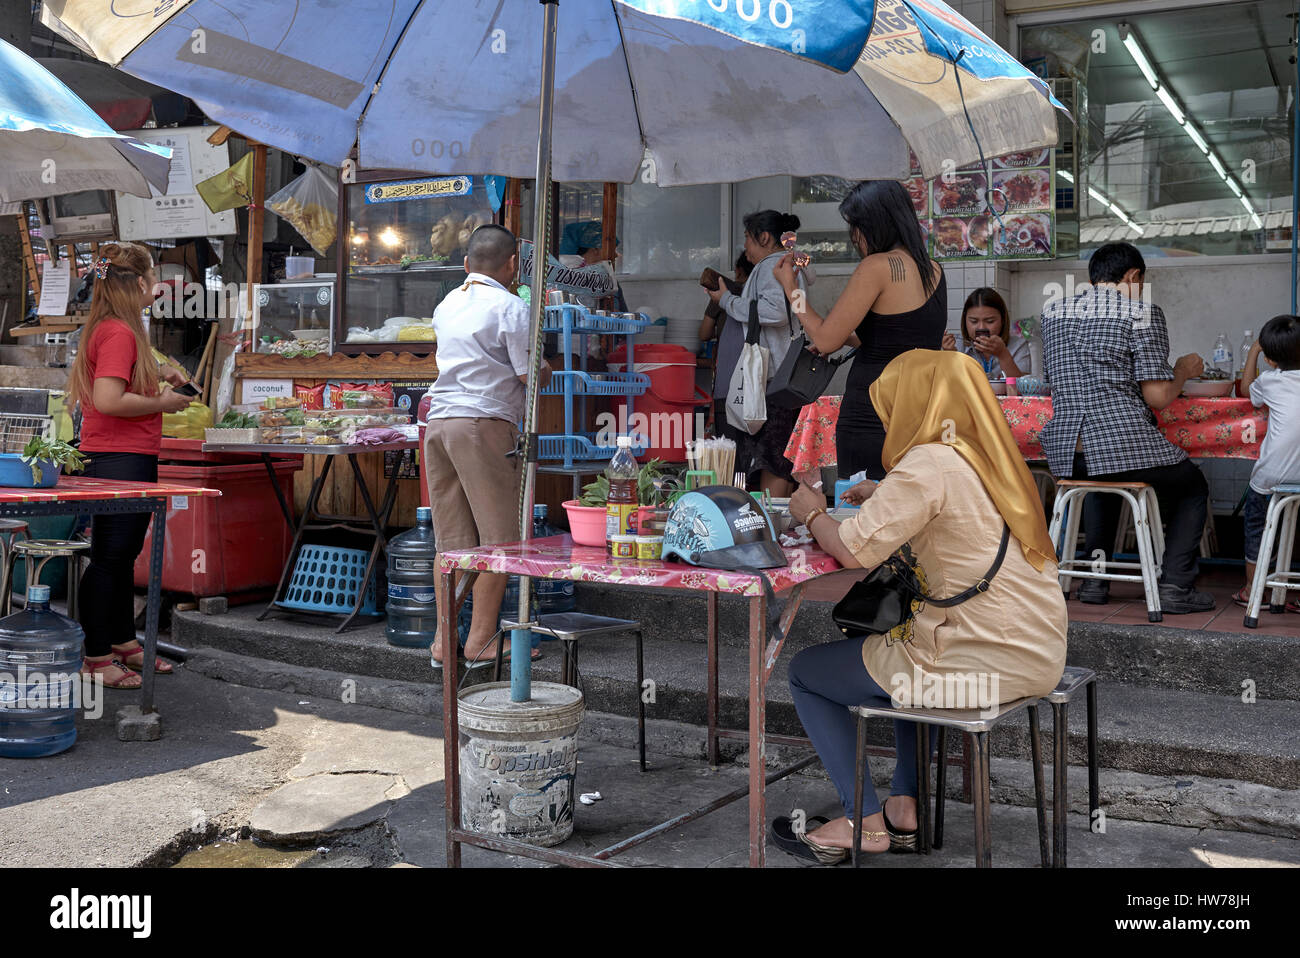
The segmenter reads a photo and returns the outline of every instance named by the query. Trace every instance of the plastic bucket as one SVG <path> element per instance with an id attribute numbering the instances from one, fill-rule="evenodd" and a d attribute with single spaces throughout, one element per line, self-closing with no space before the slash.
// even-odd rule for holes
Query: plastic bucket
<path id="1" fill-rule="evenodd" d="M 286 281 L 313 278 L 315 261 L 314 257 L 285 256 L 285 265 Z"/>
<path id="2" fill-rule="evenodd" d="M 568 500 L 563 503 L 569 523 L 571 536 L 575 544 L 603 548 L 606 544 L 606 511 L 604 507 L 590 507 L 580 506 L 577 500 Z"/>
<path id="3" fill-rule="evenodd" d="M 685 401 L 666 397 L 654 383 L 644 395 L 634 398 L 631 412 L 626 411 L 627 399 L 619 399 L 615 412 L 619 422 L 628 422 L 633 430 L 647 436 L 646 452 L 637 459 L 642 462 L 657 458 L 669 463 L 686 462 L 686 443 L 696 438 L 695 431 L 695 409 L 712 404 L 712 398 L 692 382 L 691 393 Z"/>
<path id="4" fill-rule="evenodd" d="M 509 682 L 476 685 L 459 693 L 459 755 L 461 779 L 462 828 L 545 847 L 562 843 L 572 835 L 577 761 L 577 733 L 585 708 L 581 691 L 558 683 L 533 682 L 528 702 L 511 702 Z"/>
<path id="5" fill-rule="evenodd" d="M 651 381 L 650 389 L 665 401 L 676 402 L 693 402 L 696 394 L 696 358 L 694 353 L 682 346 L 670 344 L 636 343 L 634 351 L 635 369 L 631 371 L 648 375 Z M 620 346 L 607 356 L 610 371 L 623 372 L 627 363 L 626 346 Z"/>

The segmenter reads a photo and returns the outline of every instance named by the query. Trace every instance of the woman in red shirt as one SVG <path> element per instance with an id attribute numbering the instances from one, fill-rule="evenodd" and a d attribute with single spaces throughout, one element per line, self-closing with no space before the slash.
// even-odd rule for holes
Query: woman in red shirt
<path id="1" fill-rule="evenodd" d="M 144 247 L 127 242 L 101 246 L 90 314 L 69 379 L 68 405 L 82 404 L 81 450 L 87 457 L 86 475 L 105 479 L 156 482 L 162 414 L 181 411 L 192 399 L 160 386 L 161 379 L 175 386 L 187 381 L 183 372 L 154 362 L 140 314 L 152 305 L 156 277 L 151 255 Z M 80 582 L 80 618 L 85 634 L 84 674 L 100 674 L 106 687 L 132 689 L 142 684 L 143 653 L 135 635 L 133 566 L 142 549 L 149 522 L 149 514 L 100 515 L 93 518 L 90 563 Z M 169 664 L 157 658 L 155 668 L 160 674 L 172 671 Z"/>

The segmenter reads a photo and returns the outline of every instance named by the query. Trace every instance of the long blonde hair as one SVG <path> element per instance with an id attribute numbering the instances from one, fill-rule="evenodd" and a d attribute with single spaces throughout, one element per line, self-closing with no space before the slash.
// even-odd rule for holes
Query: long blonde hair
<path id="1" fill-rule="evenodd" d="M 115 319 L 127 325 L 133 333 L 136 344 L 136 359 L 127 391 L 146 396 L 157 396 L 160 385 L 158 365 L 154 360 L 141 318 L 139 279 L 146 278 L 153 265 L 151 254 L 144 246 L 123 242 L 106 244 L 100 247 L 100 259 L 96 265 L 103 275 L 96 273 L 89 319 L 81 332 L 81 344 L 70 372 L 67 390 L 67 405 L 71 410 L 79 401 L 84 406 L 93 403 L 93 385 L 88 368 L 89 347 L 101 322 L 107 319 Z"/>

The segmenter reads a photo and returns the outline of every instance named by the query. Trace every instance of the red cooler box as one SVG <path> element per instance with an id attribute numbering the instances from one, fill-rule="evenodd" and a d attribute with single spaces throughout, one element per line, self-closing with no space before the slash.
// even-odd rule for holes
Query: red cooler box
<path id="1" fill-rule="evenodd" d="M 278 583 L 291 547 L 293 532 L 285 521 L 263 462 L 231 465 L 164 464 L 159 464 L 159 480 L 220 490 L 221 497 L 173 499 L 167 513 L 162 585 L 163 590 L 203 597 L 273 589 Z M 272 460 L 277 481 L 291 508 L 294 500 L 294 473 L 302 468 L 302 459 Z M 152 537 L 152 527 L 133 569 L 136 587 L 148 586 Z"/>

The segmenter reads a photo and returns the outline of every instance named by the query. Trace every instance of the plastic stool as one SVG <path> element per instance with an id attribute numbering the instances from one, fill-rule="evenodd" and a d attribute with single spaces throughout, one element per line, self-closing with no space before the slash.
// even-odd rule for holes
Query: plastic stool
<path id="1" fill-rule="evenodd" d="M 1057 497 L 1053 511 L 1049 535 L 1060 551 L 1058 562 L 1061 585 L 1068 596 L 1073 578 L 1136 582 L 1143 583 L 1149 622 L 1162 622 L 1159 594 L 1159 581 L 1165 542 L 1157 498 L 1153 487 L 1145 483 L 1062 479 L 1057 482 Z M 1082 510 L 1083 497 L 1090 494 L 1120 495 L 1132 511 L 1139 562 L 1116 562 L 1114 556 L 1106 563 L 1092 558 L 1078 559 L 1074 557 Z M 1137 569 L 1140 575 L 1111 572 L 1110 569 Z"/>
<path id="2" fill-rule="evenodd" d="M 29 527 L 27 521 L 15 519 L 0 519 L 0 596 L 5 597 L 0 603 L 0 609 L 7 613 L 9 609 L 8 598 L 11 590 L 10 553 L 13 545 L 21 534 L 22 539 L 29 539 Z"/>
<path id="3" fill-rule="evenodd" d="M 1300 590 L 1300 574 L 1290 572 L 1293 547 L 1297 524 L 1297 515 L 1300 510 L 1300 484 L 1282 484 L 1272 489 L 1268 506 L 1266 521 L 1251 588 L 1250 598 L 1243 624 L 1249 628 L 1256 629 L 1265 590 L 1271 587 L 1270 612 L 1279 613 L 1285 611 L 1288 590 Z M 1276 544 L 1276 564 L 1272 576 L 1268 571 L 1269 560 L 1273 557 Z"/>
<path id="4" fill-rule="evenodd" d="M 78 565 L 80 554 L 90 549 L 90 542 L 65 540 L 37 540 L 29 539 L 13 543 L 9 551 L 4 577 L 6 582 L 12 582 L 14 565 L 20 557 L 24 559 L 27 585 L 37 584 L 42 570 L 49 560 L 62 557 L 68 559 L 68 616 L 75 620 L 78 613 Z M 12 595 L 7 591 L 3 597 L 4 615 L 11 613 Z"/>
<path id="5" fill-rule="evenodd" d="M 1067 666 L 1055 689 L 1040 700 L 1051 705 L 1053 712 L 1053 767 L 1054 773 L 1053 796 L 1053 841 L 1052 868 L 1065 868 L 1067 864 L 1066 851 L 1067 839 L 1066 822 L 1068 810 L 1067 782 L 1068 770 L 1068 704 L 1080 688 L 1085 689 L 1087 710 L 1087 740 L 1089 787 L 1089 820 L 1090 826 L 1099 807 L 1099 786 L 1098 781 L 1096 673 L 1089 669 Z"/>
<path id="6" fill-rule="evenodd" d="M 1036 796 L 1041 864 L 1045 869 L 1049 864 L 1041 743 L 1037 709 L 1040 699 L 1028 697 L 1000 705 L 988 716 L 979 709 L 897 708 L 886 706 L 858 706 L 852 710 L 857 716 L 857 758 L 855 767 L 854 830 L 852 858 L 855 868 L 860 865 L 864 763 L 866 751 L 866 718 L 880 717 L 917 723 L 918 806 L 918 851 L 923 854 L 942 846 L 945 793 L 946 730 L 952 728 L 970 736 L 972 748 L 972 773 L 976 867 L 992 866 L 990 758 L 988 734 L 997 724 L 1023 710 L 1027 711 Z M 934 823 L 932 837 L 929 802 L 930 792 L 929 726 L 939 727 L 938 770 L 935 794 Z"/>
<path id="7" fill-rule="evenodd" d="M 536 622 L 528 626 L 531 631 L 558 639 L 563 644 L 564 658 L 561 680 L 566 685 L 577 685 L 577 640 L 594 638 L 633 632 L 636 637 L 636 681 L 638 708 L 638 741 L 640 769 L 646 772 L 645 731 L 645 701 L 641 694 L 644 677 L 643 648 L 643 630 L 640 622 L 577 612 L 562 612 L 538 616 Z M 503 662 L 503 642 L 497 642 L 494 681 L 500 681 Z M 504 633 L 521 627 L 516 621 L 502 620 L 496 638 L 500 638 Z"/>

